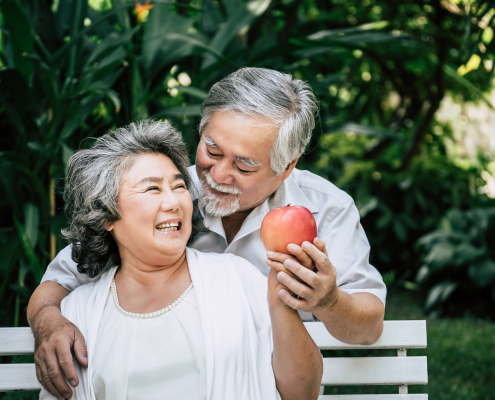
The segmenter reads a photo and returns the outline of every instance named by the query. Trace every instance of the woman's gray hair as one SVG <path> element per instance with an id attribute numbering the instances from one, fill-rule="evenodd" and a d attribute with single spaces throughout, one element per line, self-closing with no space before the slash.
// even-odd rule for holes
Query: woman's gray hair
<path id="1" fill-rule="evenodd" d="M 145 154 L 163 154 L 170 158 L 183 176 L 187 187 L 190 191 L 194 189 L 188 170 L 189 162 L 187 149 L 180 134 L 167 122 L 143 120 L 115 130 L 97 139 L 91 148 L 77 151 L 69 160 L 64 190 L 65 210 L 70 222 L 69 228 L 62 230 L 62 236 L 67 239 L 72 247 L 72 258 L 77 263 L 79 272 L 94 277 L 101 273 L 109 263 L 120 266 L 120 256 L 114 239 L 106 229 L 109 223 L 121 218 L 118 202 L 118 193 L 125 174 L 133 164 L 138 156 Z M 204 229 L 195 204 L 191 238 Z"/>
<path id="2" fill-rule="evenodd" d="M 278 136 L 270 152 L 271 169 L 277 174 L 282 173 L 288 165 L 303 153 L 311 138 L 312 131 L 315 126 L 315 117 L 318 111 L 318 102 L 309 85 L 301 80 L 293 79 L 291 75 L 268 69 L 258 68 L 242 68 L 223 79 L 213 86 L 201 107 L 201 120 L 199 130 L 201 135 L 214 112 L 231 112 L 240 113 L 255 118 L 263 117 L 273 122 L 279 129 Z"/>

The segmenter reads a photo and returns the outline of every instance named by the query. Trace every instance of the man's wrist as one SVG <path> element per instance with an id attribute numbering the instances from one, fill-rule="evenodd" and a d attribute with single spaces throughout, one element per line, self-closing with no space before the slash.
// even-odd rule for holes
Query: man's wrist
<path id="1" fill-rule="evenodd" d="M 29 324 L 33 330 L 36 330 L 39 325 L 43 324 L 44 320 L 45 320 L 51 316 L 61 316 L 61 310 L 57 305 L 53 304 L 47 304 L 38 309 L 36 313 L 29 322 Z"/>
<path id="2" fill-rule="evenodd" d="M 315 316 L 319 319 L 322 320 L 329 317 L 330 315 L 338 313 L 340 306 L 344 300 L 347 295 L 344 291 L 337 286 L 335 286 L 328 299 L 318 306 L 312 311 Z"/>

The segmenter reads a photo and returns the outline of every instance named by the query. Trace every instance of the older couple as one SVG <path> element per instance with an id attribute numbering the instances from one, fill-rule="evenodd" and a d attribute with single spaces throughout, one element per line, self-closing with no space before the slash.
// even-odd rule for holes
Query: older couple
<path id="1" fill-rule="evenodd" d="M 321 360 L 296 311 L 305 319 L 318 317 L 334 337 L 349 343 L 372 343 L 381 335 L 386 290 L 380 275 L 368 262 L 369 246 L 352 199 L 327 181 L 308 172 L 295 170 L 295 164 L 311 137 L 317 105 L 309 86 L 284 74 L 266 69 L 246 68 L 233 73 L 214 86 L 203 104 L 196 166 L 189 169 L 192 183 L 169 151 L 156 150 L 139 152 L 115 166 L 121 181 L 114 181 L 109 167 L 103 169 L 100 181 L 88 176 L 84 182 L 95 190 L 108 184 L 119 200 L 82 193 L 73 195 L 83 211 L 78 214 L 69 194 L 67 199 L 71 228 L 65 233 L 72 243 L 50 265 L 28 308 L 28 317 L 36 338 L 35 358 L 39 381 L 59 399 L 86 390 L 109 396 L 131 398 L 155 388 L 158 393 L 176 382 L 196 382 L 192 385 L 177 384 L 178 398 L 268 398 L 279 395 L 283 398 L 314 398 L 321 373 Z M 264 252 L 259 231 L 263 217 L 272 208 L 289 204 L 306 206 L 315 215 L 320 239 L 299 246 L 289 245 L 290 256 Z M 188 220 L 193 214 L 191 199 L 170 206 L 165 200 L 188 195 L 180 185 L 181 178 L 185 187 L 200 189 L 194 226 L 203 224 L 208 229 L 193 236 L 188 249 L 184 248 L 194 225 Z M 280 271 L 281 263 L 305 284 Z M 268 278 L 268 304 L 266 300 L 266 282 L 252 265 Z M 94 223 L 86 231 L 77 224 Z M 77 168 L 73 170 L 74 177 L 84 173 Z M 142 180 L 154 187 L 139 187 Z M 236 326 L 231 336 L 226 329 Z M 171 178 L 165 173 L 177 169 Z M 77 361 L 73 367 L 71 349 Z M 292 357 L 283 354 L 290 348 Z M 120 373 L 112 372 L 117 364 Z M 306 367 L 293 368 L 303 362 Z"/>

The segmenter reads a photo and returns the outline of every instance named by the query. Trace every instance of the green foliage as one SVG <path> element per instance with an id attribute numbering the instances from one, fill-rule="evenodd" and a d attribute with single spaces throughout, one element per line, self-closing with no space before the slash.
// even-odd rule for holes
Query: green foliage
<path id="1" fill-rule="evenodd" d="M 486 101 L 484 94 L 491 86 L 495 56 L 491 23 L 494 7 L 489 1 L 453 2 L 361 0 L 352 2 L 344 0 L 201 0 L 154 0 L 152 9 L 137 17 L 135 1 L 111 0 L 1 0 L 0 5 L 0 182 L 0 316 L 2 325 L 26 324 L 23 312 L 30 293 L 38 283 L 47 264 L 64 245 L 58 235 L 65 222 L 60 190 L 68 158 L 73 150 L 91 143 L 85 139 L 97 137 L 111 129 L 145 117 L 168 118 L 183 134 L 193 154 L 198 142 L 199 105 L 212 84 L 241 66 L 266 67 L 283 71 L 310 82 L 321 103 L 320 118 L 307 154 L 299 161 L 299 167 L 311 169 L 332 180 L 356 197 L 373 250 L 373 263 L 393 282 L 412 286 L 420 255 L 415 241 L 437 225 L 445 210 L 454 207 L 463 209 L 484 204 L 484 199 L 475 195 L 476 181 L 485 160 L 467 169 L 457 167 L 445 154 L 444 139 L 432 133 L 435 112 L 447 91 L 466 100 Z"/>
<path id="2" fill-rule="evenodd" d="M 454 208 L 447 212 L 438 229 L 422 237 L 419 242 L 426 250 L 425 263 L 418 272 L 416 281 L 431 288 L 428 294 L 425 307 L 429 310 L 442 307 L 446 311 L 454 305 L 464 311 L 495 317 L 493 313 L 493 302 L 495 298 L 495 250 L 492 245 L 495 232 L 495 208 L 474 208 L 464 211 Z M 476 299 L 475 305 L 472 299 Z"/>

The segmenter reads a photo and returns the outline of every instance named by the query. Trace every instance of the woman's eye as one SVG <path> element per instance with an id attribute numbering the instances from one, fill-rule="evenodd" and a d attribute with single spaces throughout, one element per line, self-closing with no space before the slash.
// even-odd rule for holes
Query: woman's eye
<path id="1" fill-rule="evenodd" d="M 186 185 L 185 184 L 181 184 L 177 186 L 176 185 L 175 189 L 181 188 L 182 189 L 187 189 Z"/>
<path id="2" fill-rule="evenodd" d="M 154 190 L 159 190 L 159 188 L 155 186 L 156 187 L 148 187 L 150 188 L 146 189 L 145 193 L 146 192 Z"/>

